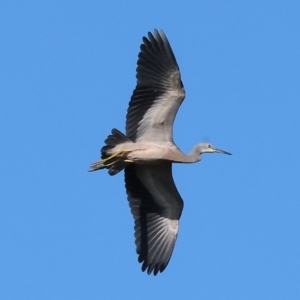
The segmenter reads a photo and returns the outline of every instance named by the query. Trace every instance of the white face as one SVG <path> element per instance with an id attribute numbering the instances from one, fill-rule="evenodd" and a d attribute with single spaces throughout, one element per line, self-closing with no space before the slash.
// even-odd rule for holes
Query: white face
<path id="1" fill-rule="evenodd" d="M 212 152 L 210 153 L 216 152 L 215 148 L 210 144 L 208 143 L 204 143 L 204 144 L 206 148 L 205 152 Z"/>
<path id="2" fill-rule="evenodd" d="M 201 152 L 204 153 L 211 152 L 215 152 L 215 149 L 212 144 L 206 143 L 201 143 Z"/>
<path id="3" fill-rule="evenodd" d="M 221 153 L 231 155 L 231 153 L 218 149 L 213 146 L 209 143 L 202 143 L 200 144 L 201 146 L 201 153 Z"/>
<path id="4" fill-rule="evenodd" d="M 200 149 L 200 153 L 211 153 L 215 152 L 214 147 L 209 143 L 200 143 L 199 147 Z"/>

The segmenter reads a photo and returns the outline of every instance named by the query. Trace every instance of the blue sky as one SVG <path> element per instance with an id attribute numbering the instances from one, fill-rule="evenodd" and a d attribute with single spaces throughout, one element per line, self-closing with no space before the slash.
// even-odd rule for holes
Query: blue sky
<path id="1" fill-rule="evenodd" d="M 258 299 L 300 299 L 300 177 L 299 140 L 300 122 L 300 30 L 300 1 L 147 1 L 2 1 L 0 7 L 0 125 L 1 129 L 0 210 L 0 299 Z M 113 126 L 124 131 L 126 109 L 135 83 L 136 61 L 142 37 L 155 28 L 163 29 L 171 44 L 180 68 L 187 95 L 175 121 L 174 140 L 185 153 L 199 141 L 208 141 L 217 147 L 232 152 L 232 156 L 204 154 L 202 162 L 192 165 L 175 165 L 174 178 L 185 203 L 177 243 L 170 263 L 165 272 L 155 277 L 141 272 L 135 251 L 133 232 L 133 221 L 126 198 L 123 173 L 111 178 L 106 172 L 87 173 L 90 163 L 98 159 L 103 142 Z"/>

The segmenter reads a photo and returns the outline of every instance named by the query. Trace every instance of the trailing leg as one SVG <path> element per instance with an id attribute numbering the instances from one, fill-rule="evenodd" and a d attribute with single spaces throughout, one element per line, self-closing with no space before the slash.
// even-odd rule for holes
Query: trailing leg
<path id="1" fill-rule="evenodd" d="M 108 172 L 111 176 L 116 174 L 125 168 L 129 161 L 124 161 L 122 157 L 124 153 L 129 152 L 126 150 L 119 150 L 118 152 L 111 154 L 111 150 L 120 144 L 131 142 L 123 133 L 116 129 L 112 129 L 111 135 L 109 135 L 105 141 L 106 145 L 102 147 L 101 152 L 101 160 L 96 162 L 92 164 L 89 171 L 94 171 L 104 169 L 108 169 Z"/>

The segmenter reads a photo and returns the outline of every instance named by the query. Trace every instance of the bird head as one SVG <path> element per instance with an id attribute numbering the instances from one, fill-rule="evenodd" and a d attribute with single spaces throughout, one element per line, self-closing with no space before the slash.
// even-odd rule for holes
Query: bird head
<path id="1" fill-rule="evenodd" d="M 201 143 L 198 145 L 199 149 L 198 147 L 200 154 L 205 153 L 220 153 L 229 155 L 233 155 L 232 154 L 223 150 L 221 150 L 217 148 L 216 148 L 209 143 Z"/>

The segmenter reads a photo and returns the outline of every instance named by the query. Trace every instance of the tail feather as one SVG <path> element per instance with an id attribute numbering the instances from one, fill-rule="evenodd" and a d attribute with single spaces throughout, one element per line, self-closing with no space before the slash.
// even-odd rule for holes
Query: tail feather
<path id="1" fill-rule="evenodd" d="M 115 129 L 112 129 L 111 133 L 105 140 L 105 145 L 101 149 L 101 159 L 103 160 L 93 163 L 91 166 L 90 171 L 95 171 L 101 169 L 108 169 L 108 173 L 112 176 L 118 173 L 126 167 L 129 164 L 121 160 L 118 160 L 114 162 L 113 161 L 108 159 L 110 157 L 112 153 L 107 153 L 110 151 L 109 150 L 113 149 L 116 145 L 128 142 L 131 142 L 131 140 L 118 130 L 114 128 Z M 106 159 L 108 158 L 107 162 L 105 162 L 101 161 Z"/>
<path id="2" fill-rule="evenodd" d="M 118 130 L 114 128 L 111 132 L 111 135 L 108 136 L 105 141 L 106 145 L 102 147 L 101 152 L 101 158 L 104 159 L 105 159 L 111 155 L 107 154 L 107 151 L 113 149 L 116 145 L 127 142 L 130 142 L 130 139 L 125 135 Z"/>
<path id="3" fill-rule="evenodd" d="M 129 164 L 122 161 L 119 161 L 115 163 L 109 167 L 106 168 L 110 169 L 108 171 L 109 175 L 113 176 L 114 175 L 115 175 L 124 169 L 124 168 Z"/>

